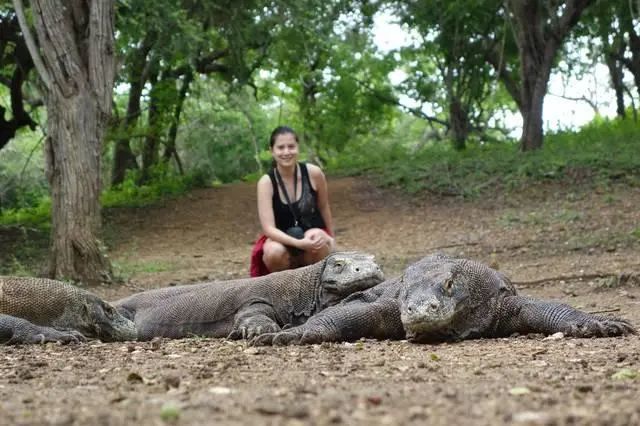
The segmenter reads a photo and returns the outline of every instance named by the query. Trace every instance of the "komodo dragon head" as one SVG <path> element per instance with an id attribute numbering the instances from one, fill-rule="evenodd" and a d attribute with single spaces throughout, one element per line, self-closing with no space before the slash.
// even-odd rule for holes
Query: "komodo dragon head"
<path id="1" fill-rule="evenodd" d="M 322 303 L 325 306 L 330 306 L 336 304 L 347 296 L 358 291 L 365 290 L 378 284 L 384 280 L 384 276 L 380 266 L 374 261 L 375 257 L 369 253 L 355 252 L 336 252 L 329 255 L 325 260 L 325 264 L 321 275 Z"/>
<path id="2" fill-rule="evenodd" d="M 99 338 L 104 341 L 112 341 L 135 340 L 137 335 L 134 323 L 118 313 L 115 308 L 92 293 L 76 286 L 60 281 L 43 278 L 27 277 L 0 277 L 0 313 L 21 318 L 40 326 L 45 326 L 68 330 L 75 330 L 90 338 Z"/>
<path id="3" fill-rule="evenodd" d="M 423 259 L 407 268 L 403 274 L 400 296 L 400 305 L 401 319 L 407 338 L 412 341 L 426 341 L 456 339 L 472 332 L 476 322 L 479 327 L 481 322 L 490 321 L 491 306 L 498 295 L 515 292 L 510 282 L 500 273 L 479 262 L 463 259 L 455 259 L 443 254 L 437 254 Z"/>
<path id="4" fill-rule="evenodd" d="M 80 301 L 80 314 L 77 326 L 77 330 L 88 337 L 96 337 L 105 342 L 134 340 L 138 339 L 135 324 L 130 320 L 121 315 L 113 306 L 94 295 L 86 292 L 84 296 Z"/>

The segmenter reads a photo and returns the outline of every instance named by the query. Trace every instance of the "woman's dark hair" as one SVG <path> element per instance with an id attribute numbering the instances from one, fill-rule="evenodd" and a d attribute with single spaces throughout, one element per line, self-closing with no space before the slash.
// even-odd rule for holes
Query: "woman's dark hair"
<path id="1" fill-rule="evenodd" d="M 270 148 L 273 148 L 276 138 L 281 135 L 288 134 L 292 134 L 297 142 L 299 143 L 298 135 L 297 134 L 291 127 L 285 126 L 277 126 L 272 132 L 270 138 Z"/>

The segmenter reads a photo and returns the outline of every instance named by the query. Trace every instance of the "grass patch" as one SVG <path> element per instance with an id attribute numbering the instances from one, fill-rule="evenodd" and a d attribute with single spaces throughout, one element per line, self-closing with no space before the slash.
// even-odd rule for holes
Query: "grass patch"
<path id="1" fill-rule="evenodd" d="M 4 227 L 0 226 L 0 257 L 0 275 L 31 276 L 39 275 L 42 271 L 48 260 L 47 258 L 49 250 L 49 237 L 48 233 L 38 229 L 25 227 Z"/>
<path id="2" fill-rule="evenodd" d="M 123 279 L 127 279 L 138 274 L 150 274 L 175 270 L 176 265 L 170 262 L 156 261 L 114 261 L 112 263 L 115 275 Z"/>
<path id="3" fill-rule="evenodd" d="M 49 231 L 51 224 L 51 218 L 50 214 L 51 206 L 51 201 L 49 197 L 42 197 L 35 206 L 10 209 L 0 211 L 0 226 L 20 226 L 33 228 L 44 231 Z"/>
<path id="4" fill-rule="evenodd" d="M 397 187 L 408 193 L 427 191 L 435 194 L 474 197 L 499 191 L 521 191 L 536 183 L 559 182 L 578 187 L 587 186 L 606 193 L 612 183 L 621 183 L 636 187 L 640 181 L 640 133 L 636 124 L 631 120 L 619 120 L 607 121 L 597 120 L 577 132 L 565 132 L 546 135 L 542 149 L 531 152 L 520 152 L 516 142 L 496 143 L 470 143 L 467 149 L 461 152 L 452 149 L 451 144 L 439 142 L 427 143 L 418 149 L 386 141 L 376 141 L 376 146 L 359 146 L 360 153 L 346 152 L 333 162 L 337 165 L 343 165 L 354 174 L 368 174 L 374 176 L 382 186 Z"/>

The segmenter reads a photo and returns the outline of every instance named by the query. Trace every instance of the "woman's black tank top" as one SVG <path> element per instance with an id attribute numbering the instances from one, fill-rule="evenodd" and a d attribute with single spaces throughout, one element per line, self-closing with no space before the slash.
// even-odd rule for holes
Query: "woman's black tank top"
<path id="1" fill-rule="evenodd" d="M 326 228 L 324 221 L 318 209 L 317 202 L 317 193 L 311 185 L 307 167 L 305 163 L 299 163 L 301 174 L 302 188 L 300 198 L 296 201 L 292 200 L 292 206 L 299 221 L 299 225 L 305 230 L 312 228 Z M 279 191 L 279 186 L 276 180 L 273 168 L 268 174 L 271 180 L 273 188 L 273 193 L 272 202 L 276 227 L 283 231 L 295 225 L 295 219 L 287 204 L 283 203 Z M 288 194 L 290 198 L 294 194 Z"/>

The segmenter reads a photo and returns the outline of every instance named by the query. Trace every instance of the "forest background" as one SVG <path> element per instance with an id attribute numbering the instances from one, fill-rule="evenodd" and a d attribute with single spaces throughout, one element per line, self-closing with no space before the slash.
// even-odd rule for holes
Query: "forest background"
<path id="1" fill-rule="evenodd" d="M 112 1 L 101 22 L 113 30 L 102 51 L 112 62 L 101 75 L 109 87 L 103 137 L 68 130 L 61 112 L 83 110 L 58 101 L 43 75 L 70 77 L 54 71 L 55 64 L 77 56 L 79 66 L 90 64 L 90 47 L 94 10 L 75 2 L 56 9 L 70 36 L 49 61 L 45 33 L 54 1 L 0 2 L 0 228 L 34 236 L 33 241 L 48 240 L 50 266 L 36 271 L 35 251 L 28 244 L 10 253 L 0 247 L 0 273 L 41 274 L 88 283 L 110 281 L 114 275 L 102 238 L 101 209 L 144 205 L 200 187 L 208 187 L 241 180 L 253 182 L 269 167 L 268 135 L 276 125 L 287 124 L 299 131 L 303 156 L 333 175 L 367 174 L 382 186 L 393 186 L 411 194 L 424 193 L 468 199 L 489 196 L 497 192 L 522 191 L 539 182 L 551 181 L 604 189 L 613 184 L 640 186 L 640 146 L 636 107 L 640 92 L 640 2 L 616 0 L 524 1 L 315 1 L 153 1 Z M 543 121 L 544 110 L 560 98 L 590 106 L 594 118 L 581 128 L 569 125 L 570 111 L 565 111 L 550 124 Z M 391 50 L 376 43 L 380 19 L 396 23 L 408 40 Z M 563 93 L 549 93 L 551 77 L 567 82 L 582 82 L 579 87 L 568 85 Z M 97 152 L 96 161 L 85 161 L 68 154 L 89 146 Z M 75 84 L 58 99 L 69 100 L 86 89 L 90 96 L 101 93 Z M 80 216 L 90 218 L 75 230 L 64 227 Z M 82 192 L 82 182 L 96 182 L 96 190 Z M 591 78 L 596 70 L 607 70 L 607 80 Z M 69 179 L 55 179 L 69 169 L 75 170 Z M 24 29 L 30 29 L 33 46 L 30 51 Z M 45 58 L 40 71 L 33 51 Z M 65 193 L 85 193 L 77 199 L 65 198 Z M 640 226 L 629 237 L 640 238 Z"/>

